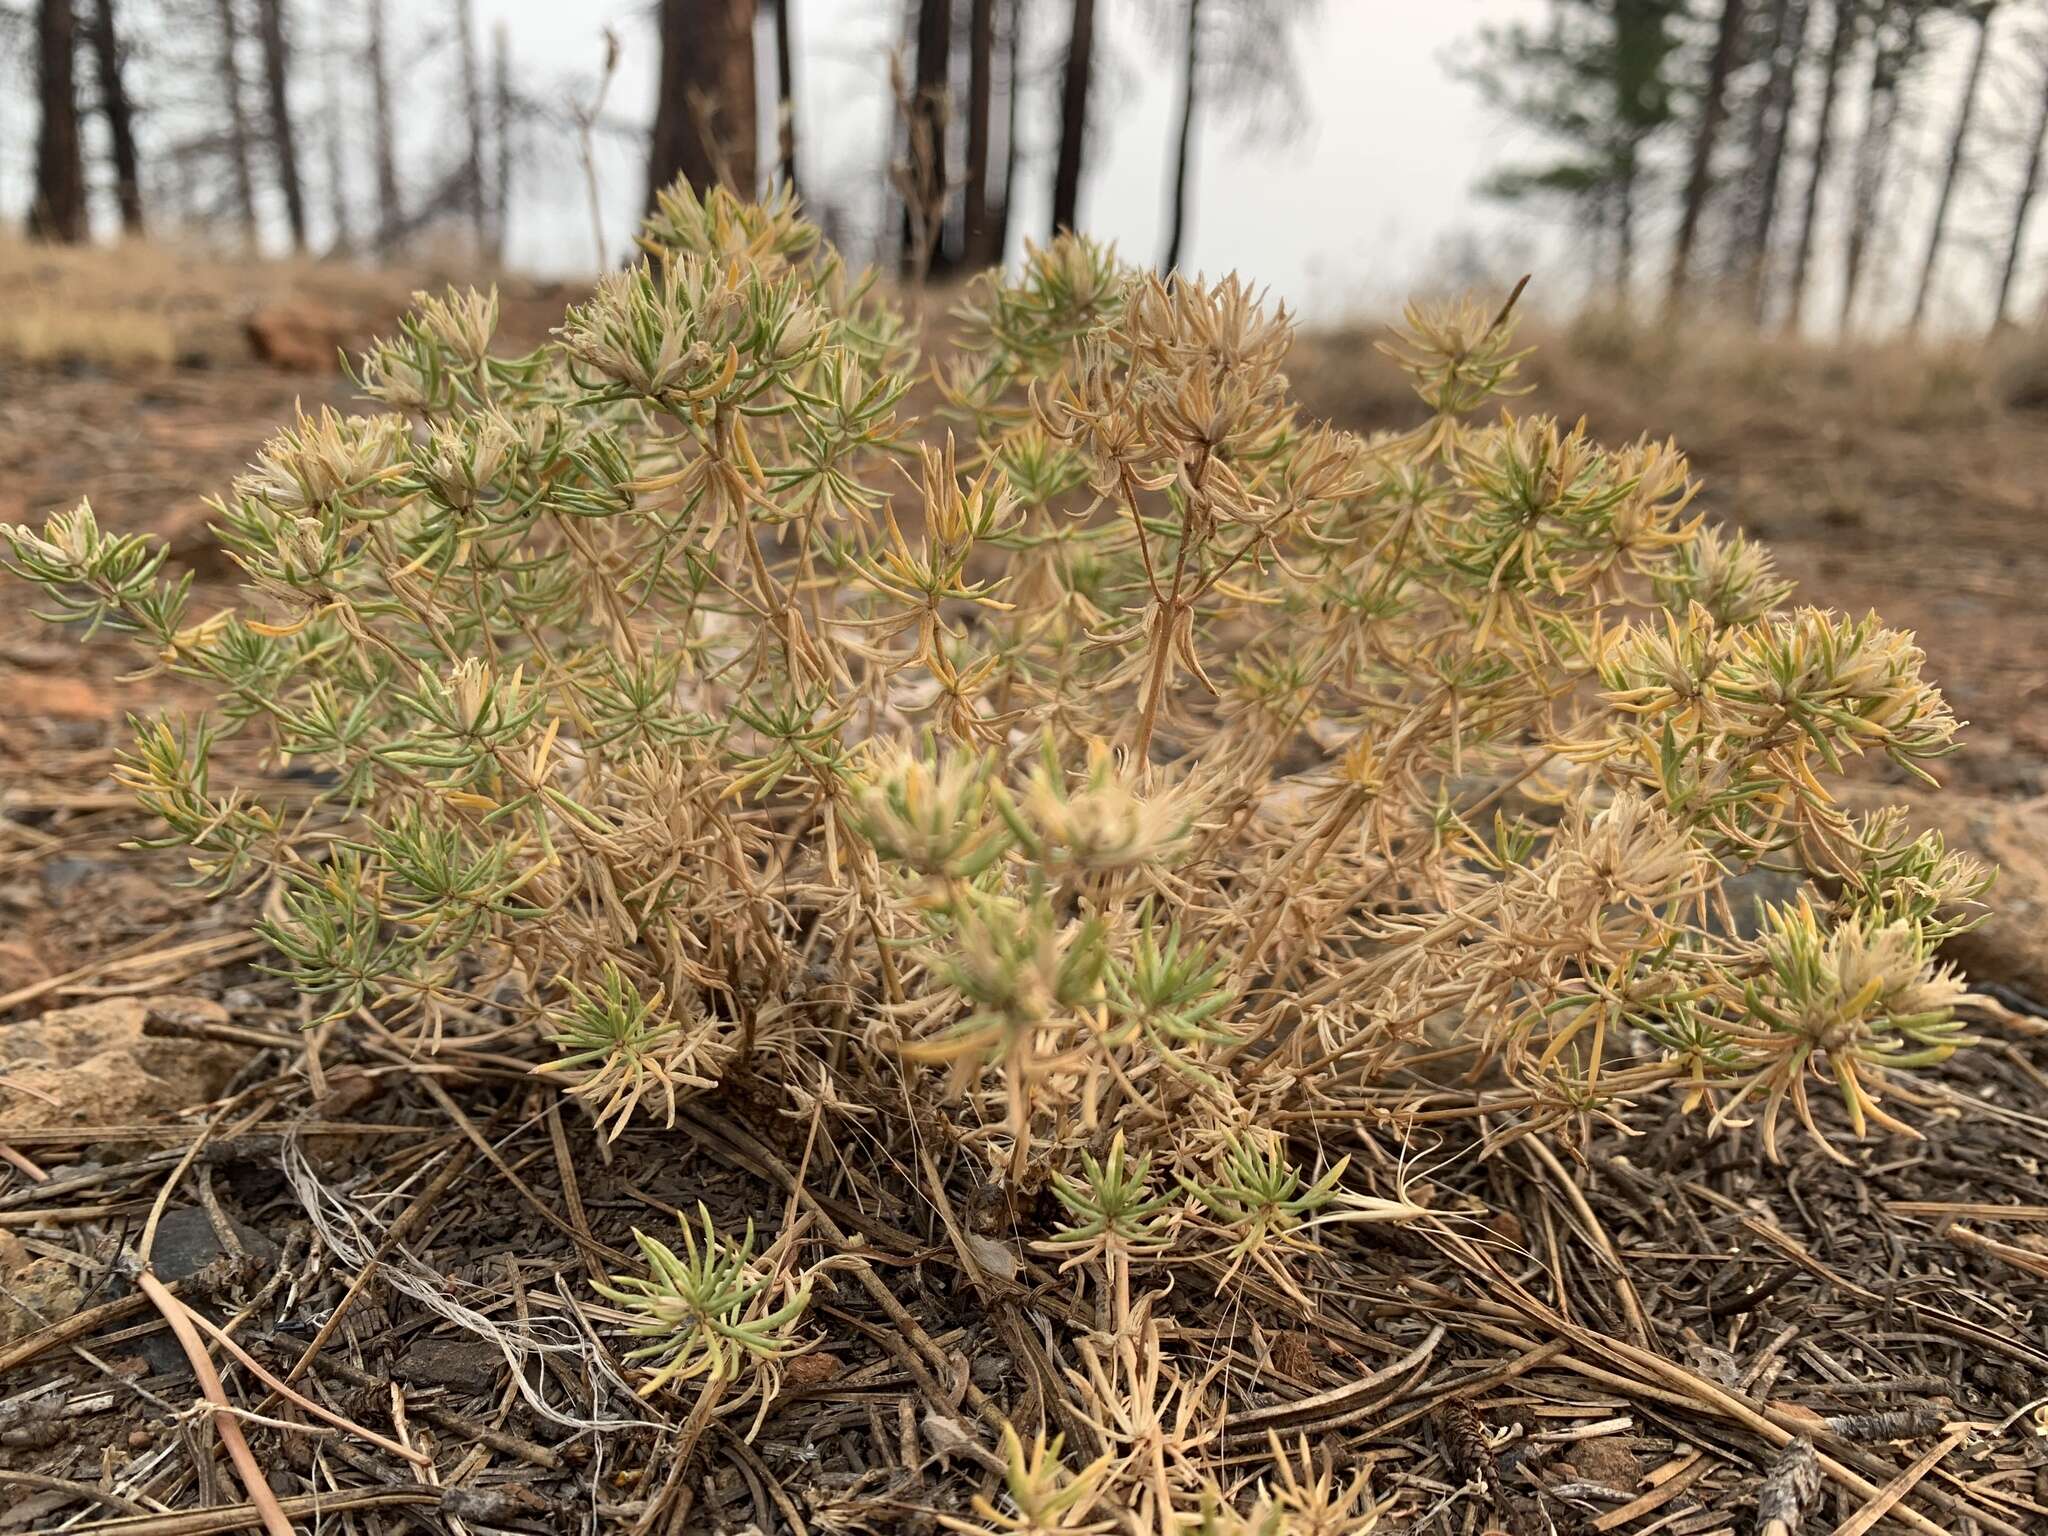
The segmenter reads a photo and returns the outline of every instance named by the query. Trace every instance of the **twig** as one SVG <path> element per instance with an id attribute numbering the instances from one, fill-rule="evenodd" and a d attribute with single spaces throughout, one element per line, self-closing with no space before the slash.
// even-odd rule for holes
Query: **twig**
<path id="1" fill-rule="evenodd" d="M 606 49 L 605 62 L 596 96 L 587 108 L 571 101 L 571 111 L 577 126 L 594 247 L 596 269 L 602 273 L 608 262 L 603 228 L 602 207 L 593 138 L 593 128 L 599 117 L 620 57 L 620 44 L 616 33 L 606 27 L 604 34 Z"/>
<path id="2" fill-rule="evenodd" d="M 67 1526 L 65 1536 L 209 1536 L 252 1528 L 264 1523 L 264 1511 L 255 1502 L 175 1514 L 153 1514 Z M 440 1505 L 445 1495 L 433 1489 L 378 1488 L 299 1495 L 283 1499 L 272 1497 L 271 1504 L 288 1518 L 321 1517 L 371 1509 Z"/>
<path id="3" fill-rule="evenodd" d="M 293 1529 L 263 1471 L 251 1452 L 218 1374 L 193 1323 L 193 1314 L 145 1267 L 136 1278 L 140 1290 L 161 1311 L 188 1358 L 206 1401 L 212 1406 L 215 1427 L 260 1522 L 270 1536 L 294 1536 Z"/>
<path id="4" fill-rule="evenodd" d="M 1862 1509 L 1835 1527 L 1832 1536 L 1861 1536 L 1889 1513 L 1936 1465 L 1961 1444 L 1969 1432 L 1967 1426 L 1958 1425 L 1948 1436 L 1879 1489 Z"/>
<path id="5" fill-rule="evenodd" d="M 1791 1441 L 1783 1450 L 1762 1483 L 1758 1496 L 1757 1515 L 1757 1536 L 1796 1536 L 1807 1510 L 1820 1493 L 1821 1475 L 1812 1441 L 1802 1437 Z"/>
<path id="6" fill-rule="evenodd" d="M 39 1473 L 0 1469 L 0 1485 L 12 1485 L 68 1494 L 77 1498 L 93 1500 L 131 1515 L 148 1516 L 152 1514 L 146 1507 L 115 1493 L 90 1484 Z"/>
<path id="7" fill-rule="evenodd" d="M 342 1430 L 355 1435 L 390 1453 L 422 1466 L 432 1466 L 431 1458 L 402 1444 L 382 1436 L 328 1409 L 297 1391 L 271 1373 L 251 1356 L 223 1330 L 202 1315 L 175 1298 L 170 1298 L 169 1304 L 177 1307 L 274 1392 L 288 1399 L 303 1410 Z"/>

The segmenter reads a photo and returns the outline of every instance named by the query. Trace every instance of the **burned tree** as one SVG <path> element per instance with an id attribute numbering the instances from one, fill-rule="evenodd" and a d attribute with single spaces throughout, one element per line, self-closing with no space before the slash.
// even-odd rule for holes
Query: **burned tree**
<path id="1" fill-rule="evenodd" d="M 71 0 L 41 0 L 37 15 L 37 84 L 40 118 L 36 147 L 36 180 L 27 228 L 31 238 L 74 244 L 88 238 L 88 224 L 75 70 L 76 22 Z"/>
<path id="2" fill-rule="evenodd" d="M 97 0 L 89 35 L 94 61 L 100 113 L 107 126 L 122 228 L 125 234 L 138 235 L 143 231 L 144 220 L 133 106 L 123 76 L 124 57 L 115 14 L 114 0 Z"/>
<path id="3" fill-rule="evenodd" d="M 257 0 L 258 28 L 264 63 L 266 98 L 275 170 L 285 206 L 293 250 L 306 249 L 306 216 L 296 145 L 295 129 L 289 102 L 289 61 L 282 0 Z"/>
<path id="4" fill-rule="evenodd" d="M 756 125 L 754 33 L 754 0 L 660 0 L 660 65 L 655 119 L 650 141 L 647 207 L 652 208 L 656 194 L 681 176 L 700 192 L 724 183 L 743 196 L 752 196 L 756 181 Z"/>
<path id="5" fill-rule="evenodd" d="M 1062 79 L 1060 127 L 1052 206 L 1053 232 L 1075 227 L 1085 150 L 1095 22 L 1095 0 L 1073 0 L 1070 32 Z"/>

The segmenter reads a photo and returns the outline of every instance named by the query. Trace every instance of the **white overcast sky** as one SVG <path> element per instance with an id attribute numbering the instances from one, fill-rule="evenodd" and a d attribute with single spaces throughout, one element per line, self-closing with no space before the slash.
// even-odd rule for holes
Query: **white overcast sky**
<path id="1" fill-rule="evenodd" d="M 1488 108 L 1449 65 L 1487 25 L 1548 15 L 1546 0 L 1321 0 L 1301 29 L 1306 128 L 1288 143 L 1252 139 L 1212 117 L 1199 132 L 1188 265 L 1213 273 L 1235 268 L 1267 284 L 1310 322 L 1386 313 L 1410 293 L 1533 272 L 1532 308 L 1570 308 L 1587 294 L 1585 253 L 1555 209 L 1507 209 L 1474 196 L 1477 183 L 1502 164 L 1544 154 L 1537 135 Z M 801 173 L 808 196 L 828 198 L 857 230 L 888 217 L 883 177 L 893 118 L 885 56 L 908 35 L 908 0 L 793 0 Z M 1159 257 L 1178 86 L 1168 0 L 1099 0 L 1105 34 L 1080 222 L 1142 262 Z M 1933 322 L 1975 327 L 1992 290 L 2021 156 L 2018 141 L 2038 110 L 2048 0 L 2002 7 L 1972 146 L 1981 163 L 1961 184 L 1932 313 Z M 1954 16 L 1931 21 L 1932 61 L 1909 100 L 1871 263 L 1883 316 L 1907 303 L 1973 32 Z M 651 116 L 655 65 L 650 0 L 475 0 L 486 19 L 506 22 L 520 79 L 538 83 L 594 72 L 604 26 L 617 27 L 628 48 L 607 108 L 636 122 Z M 1049 202 L 1057 84 L 1068 6 L 1026 6 L 1038 30 L 1027 34 L 1022 183 L 1012 236 L 1043 236 Z M 511 238 L 513 259 L 544 270 L 588 267 L 591 239 L 579 175 L 564 154 L 535 172 Z M 619 140 L 604 158 L 607 227 L 616 243 L 630 230 L 644 186 L 640 143 Z M 2022 302 L 2037 305 L 2048 278 L 2048 207 L 2034 222 Z M 1854 133 L 1868 66 L 1859 59 L 1845 78 L 1837 132 Z M 1811 312 L 1831 316 L 1834 269 L 1824 228 Z M 1659 277 L 1654 217 L 1642 266 L 1646 283 Z M 1796 138 L 1809 132 L 1818 85 L 1810 80 Z M 771 81 L 765 4 L 760 62 L 764 101 Z M 1838 177 L 1823 200 L 1823 219 L 1847 196 Z M 402 0 L 425 13 L 444 0 Z"/>
<path id="2" fill-rule="evenodd" d="M 1499 210 L 1473 204 L 1471 187 L 1501 152 L 1504 130 L 1444 68 L 1445 53 L 1488 21 L 1541 13 L 1540 0 L 1324 0 L 1300 47 L 1309 113 L 1305 129 L 1286 143 L 1252 140 L 1232 121 L 1212 121 L 1199 132 L 1188 263 L 1211 272 L 1239 268 L 1321 317 L 1384 304 L 1424 279 L 1441 246 L 1467 232 L 1507 227 Z M 872 227 L 884 204 L 883 175 L 892 117 L 885 76 L 887 50 L 903 37 L 902 0 L 794 0 L 800 174 L 808 195 L 827 197 L 859 228 Z M 1100 10 L 1111 46 L 1100 78 L 1080 221 L 1139 261 L 1155 260 L 1163 235 L 1167 173 L 1178 91 L 1172 51 L 1146 21 L 1166 8 L 1143 0 L 1104 0 Z M 477 0 L 484 16 L 506 21 L 520 77 L 537 81 L 595 69 L 605 25 L 617 27 L 629 48 L 606 109 L 637 120 L 652 111 L 654 69 L 648 9 L 640 0 Z M 1041 33 L 1027 36 L 1026 65 L 1037 77 L 1023 114 L 1017 231 L 1042 238 L 1048 214 L 1058 62 L 1064 48 L 1065 6 L 1037 6 Z M 511 233 L 513 259 L 544 268 L 588 266 L 591 241 L 579 177 L 570 185 L 565 167 L 556 186 Z M 626 144 L 605 157 L 603 176 L 608 230 L 617 242 L 637 211 L 644 172 Z"/>

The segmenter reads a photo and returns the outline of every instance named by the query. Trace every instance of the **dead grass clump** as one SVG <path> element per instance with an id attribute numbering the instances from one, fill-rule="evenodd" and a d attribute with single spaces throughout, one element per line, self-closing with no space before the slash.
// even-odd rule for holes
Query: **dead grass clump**
<path id="1" fill-rule="evenodd" d="M 905 417 L 919 338 L 795 211 L 675 190 L 646 226 L 647 262 L 611 276 L 533 353 L 498 355 L 494 294 L 427 298 L 360 366 L 381 415 L 298 419 L 215 504 L 221 541 L 248 576 L 247 609 L 202 615 L 147 541 L 103 533 L 86 507 L 6 536 L 57 617 L 131 631 L 157 665 L 213 686 L 210 717 L 146 722 L 122 775 L 208 881 L 265 892 L 263 932 L 316 1013 L 436 1049 L 481 1045 L 544 1070 L 611 1132 L 742 1078 L 834 1144 L 887 1146 L 945 1211 L 930 1145 L 985 1168 L 1017 1248 L 1055 1261 L 1073 1289 L 1072 1393 L 1099 1442 L 1083 1467 L 1013 1437 L 997 1529 L 1095 1529 L 1109 1507 L 1146 1529 L 1370 1529 L 1370 1489 L 1277 1444 L 1262 1475 L 1214 1482 L 1226 1423 L 1250 1386 L 1192 1347 L 1170 1270 L 1195 1265 L 1213 1290 L 1306 1318 L 1356 1226 L 1427 1218 L 1407 1188 L 1345 1155 L 1450 1073 L 1487 1085 L 1509 1136 L 1664 1094 L 1709 1126 L 1822 1132 L 1815 1091 L 1839 1097 L 1851 1132 L 1900 1123 L 1885 1086 L 1964 1047 L 1962 983 L 1934 955 L 1985 883 L 1984 871 L 1888 814 L 1849 815 L 1829 787 L 1853 757 L 1880 753 L 1909 770 L 1950 750 L 1956 726 L 1909 636 L 1866 618 L 1792 607 L 1765 551 L 1702 526 L 1685 458 L 1664 441 L 1606 447 L 1559 421 L 1498 411 L 1521 369 L 1511 306 L 1414 308 L 1387 350 L 1423 404 L 1412 427 L 1360 437 L 1303 420 L 1290 400 L 1288 317 L 1247 284 L 1135 273 L 1094 243 L 1067 237 L 968 290 L 934 426 Z M 651 1393 L 693 1383 L 702 1415 L 766 1402 L 813 1293 L 794 1228 L 761 1254 L 704 1220 L 604 1288 Z M 330 786 L 311 815 L 217 776 L 213 746 L 243 732 Z M 1732 919 L 1727 881 L 1762 866 L 1805 880 L 1747 929 Z"/>
<path id="2" fill-rule="evenodd" d="M 249 353 L 242 326 L 252 312 L 316 293 L 340 311 L 384 315 L 396 311 L 410 289 L 404 278 L 344 262 L 228 256 L 203 242 L 169 236 L 107 244 L 57 247 L 0 236 L 0 290 L 10 297 L 0 314 L 0 357 L 28 364 L 83 362 L 113 370 L 160 366 L 185 358 L 240 359 Z"/>
<path id="3" fill-rule="evenodd" d="M 168 320 L 157 314 L 77 308 L 73 304 L 45 300 L 15 307 L 0 316 L 0 354 L 32 365 L 80 361 L 109 367 L 169 365 L 178 356 L 178 339 Z"/>

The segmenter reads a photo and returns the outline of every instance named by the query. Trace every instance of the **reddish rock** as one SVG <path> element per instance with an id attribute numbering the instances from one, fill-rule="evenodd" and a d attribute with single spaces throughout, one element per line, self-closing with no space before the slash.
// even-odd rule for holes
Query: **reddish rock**
<path id="1" fill-rule="evenodd" d="M 57 675 L 41 675 L 10 669 L 0 670 L 0 705 L 16 717 L 49 717 L 77 720 L 111 719 L 116 713 L 115 703 L 81 678 Z"/>
<path id="2" fill-rule="evenodd" d="M 261 308 L 246 320 L 245 331 L 256 359 L 286 371 L 331 372 L 338 366 L 339 356 L 356 329 L 351 317 L 310 300 L 293 300 Z"/>

